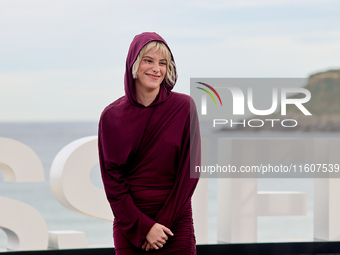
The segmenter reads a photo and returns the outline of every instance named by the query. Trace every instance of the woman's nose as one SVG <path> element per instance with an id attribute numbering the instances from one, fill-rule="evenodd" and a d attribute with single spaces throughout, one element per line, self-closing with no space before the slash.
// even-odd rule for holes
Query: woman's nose
<path id="1" fill-rule="evenodd" d="M 153 68 L 152 68 L 154 72 L 159 72 L 160 70 L 160 68 L 159 63 L 158 65 L 157 63 L 153 65 Z"/>

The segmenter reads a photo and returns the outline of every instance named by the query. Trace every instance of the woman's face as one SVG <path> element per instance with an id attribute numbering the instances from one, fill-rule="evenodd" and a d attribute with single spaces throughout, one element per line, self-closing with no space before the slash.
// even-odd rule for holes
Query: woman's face
<path id="1" fill-rule="evenodd" d="M 151 92 L 155 90 L 159 90 L 160 85 L 165 77 L 167 66 L 167 62 L 161 51 L 161 50 L 154 51 L 154 49 L 151 49 L 147 52 L 146 52 L 141 61 L 138 68 L 138 73 L 137 78 L 135 82 L 136 87 L 146 92 Z"/>

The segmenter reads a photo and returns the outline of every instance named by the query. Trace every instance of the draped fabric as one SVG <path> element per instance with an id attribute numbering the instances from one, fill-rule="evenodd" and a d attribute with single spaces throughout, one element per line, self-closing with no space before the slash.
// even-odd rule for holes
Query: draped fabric
<path id="1" fill-rule="evenodd" d="M 195 254 L 195 239 L 192 221 L 191 198 L 197 184 L 199 176 L 194 172 L 194 165 L 200 165 L 200 136 L 197 115 L 195 105 L 189 96 L 171 91 L 172 87 L 163 80 L 159 93 L 153 103 L 146 107 L 137 102 L 131 70 L 133 64 L 139 52 L 144 45 L 151 41 L 157 40 L 166 43 L 157 33 L 144 33 L 136 36 L 130 46 L 126 64 L 125 83 L 125 95 L 106 107 L 101 116 L 99 127 L 98 141 L 99 155 L 102 177 L 106 194 L 114 215 L 114 241 L 117 254 L 144 254 L 141 247 L 151 227 L 157 222 L 171 229 L 174 234 L 162 248 L 156 251 L 144 252 L 148 254 L 178 254 L 185 249 L 186 254 Z"/>

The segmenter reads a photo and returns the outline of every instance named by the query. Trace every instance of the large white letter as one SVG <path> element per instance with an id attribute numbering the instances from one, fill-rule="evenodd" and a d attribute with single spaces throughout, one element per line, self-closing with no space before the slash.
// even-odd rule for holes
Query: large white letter
<path id="1" fill-rule="evenodd" d="M 325 178 L 314 178 L 314 238 L 319 240 L 336 241 L 340 241 L 340 207 L 339 203 L 340 189 L 340 179 L 331 177 L 327 178 L 327 173 L 324 172 Z M 334 138 L 330 139 L 324 138 L 315 139 L 315 163 L 324 163 L 325 168 L 322 169 L 330 171 L 333 169 L 332 173 L 339 170 L 339 159 L 340 139 Z M 337 170 L 333 167 L 337 165 Z"/>
<path id="2" fill-rule="evenodd" d="M 248 173 L 251 178 L 233 178 L 225 178 L 224 173 L 220 173 L 218 181 L 218 241 L 233 243 L 238 243 L 257 242 L 257 217 L 262 216 L 306 215 L 307 209 L 307 198 L 305 193 L 297 192 L 258 192 L 257 185 L 257 174 Z M 288 141 L 280 139 L 237 139 L 219 138 L 218 153 L 219 165 L 235 165 L 239 170 L 241 165 L 250 166 L 255 166 L 265 162 L 272 163 L 279 162 L 283 160 L 293 160 L 287 156 L 287 152 L 293 149 L 297 144 L 301 144 L 307 148 L 310 147 L 310 142 L 302 143 L 299 139 Z M 279 146 L 279 150 L 273 150 Z M 292 153 L 292 157 L 297 154 Z M 257 149 L 261 147 L 261 150 Z"/>
<path id="3" fill-rule="evenodd" d="M 197 244 L 208 244 L 208 220 L 209 216 L 208 209 L 209 200 L 208 193 L 208 184 L 209 178 L 200 178 L 196 189 L 194 193 L 192 198 L 193 214 L 193 218 L 195 229 L 196 240 Z M 201 150 L 202 152 L 201 165 L 207 165 L 208 163 L 209 145 L 209 141 L 206 139 L 202 139 L 202 145 Z"/>
<path id="4" fill-rule="evenodd" d="M 93 217 L 110 221 L 113 221 L 113 215 L 106 197 L 104 190 L 96 187 L 90 182 L 90 173 L 91 169 L 98 161 L 97 138 L 96 136 L 91 136 L 76 140 L 64 147 L 57 155 L 52 163 L 50 177 L 50 182 L 52 191 L 56 199 L 65 207 L 75 212 Z"/>
<path id="5" fill-rule="evenodd" d="M 3 197 L 0 197 L 0 227 L 6 234 L 8 238 L 7 250 L 36 250 L 47 249 L 48 241 L 47 226 L 44 219 L 37 210 L 27 204 L 11 199 Z M 37 156 L 29 147 L 17 141 L 6 138 L 0 138 L 0 167 L 4 176 L 4 180 L 10 182 L 44 182 L 44 174 L 41 162 Z"/>

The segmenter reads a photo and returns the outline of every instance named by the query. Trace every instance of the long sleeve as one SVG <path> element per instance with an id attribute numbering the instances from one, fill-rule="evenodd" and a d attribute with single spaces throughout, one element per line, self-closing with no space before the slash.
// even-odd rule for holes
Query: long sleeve
<path id="1" fill-rule="evenodd" d="M 118 152 L 120 144 L 112 144 L 111 136 L 118 134 L 112 134 L 112 127 L 109 121 L 102 116 L 99 126 L 98 144 L 99 152 L 99 159 L 101 168 L 101 172 L 105 191 L 116 221 L 119 222 L 120 229 L 127 239 L 137 247 L 141 246 L 146 236 L 150 229 L 156 222 L 143 213 L 136 207 L 130 194 L 129 193 L 129 184 L 127 180 L 124 176 L 124 165 L 121 165 L 120 162 L 115 162 L 115 156 Z"/>
<path id="2" fill-rule="evenodd" d="M 184 141 L 181 153 L 181 156 L 174 186 L 169 196 L 161 210 L 159 212 L 155 219 L 159 223 L 171 228 L 173 224 L 182 214 L 188 204 L 191 200 L 191 197 L 195 189 L 199 179 L 199 174 L 194 171 L 196 165 L 200 165 L 201 155 L 201 143 L 198 119 L 196 107 L 192 99 L 191 98 L 190 107 L 190 112 L 188 115 L 185 126 Z"/>

